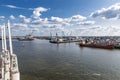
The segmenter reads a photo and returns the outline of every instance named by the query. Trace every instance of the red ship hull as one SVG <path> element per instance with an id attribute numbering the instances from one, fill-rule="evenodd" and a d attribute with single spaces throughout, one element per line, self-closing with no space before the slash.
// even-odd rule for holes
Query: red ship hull
<path id="1" fill-rule="evenodd" d="M 96 48 L 109 49 L 114 49 L 114 45 L 112 44 L 109 45 L 105 44 L 79 44 L 81 48 L 82 47 L 89 47 Z"/>

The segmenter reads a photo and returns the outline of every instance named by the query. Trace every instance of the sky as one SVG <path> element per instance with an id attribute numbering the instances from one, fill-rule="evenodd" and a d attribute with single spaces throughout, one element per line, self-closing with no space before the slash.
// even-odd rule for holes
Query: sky
<path id="1" fill-rule="evenodd" d="M 67 36 L 103 36 L 120 36 L 120 0 L 0 0 L 0 27 L 2 27 L 5 22 L 6 24 L 9 19 L 11 23 L 12 35 L 15 36 L 24 36 L 32 32 L 33 30 L 34 36 L 50 36 L 50 33 L 52 33 L 52 35 L 56 35 L 57 32 L 59 36 L 62 36 L 63 34 Z"/>

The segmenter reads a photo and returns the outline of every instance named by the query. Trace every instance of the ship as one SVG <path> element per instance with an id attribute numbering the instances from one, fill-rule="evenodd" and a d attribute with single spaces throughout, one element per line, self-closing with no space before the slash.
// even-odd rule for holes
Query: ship
<path id="1" fill-rule="evenodd" d="M 32 34 L 33 34 L 33 30 L 31 33 L 23 37 L 17 38 L 19 41 L 33 41 L 34 39 L 34 38 Z"/>
<path id="2" fill-rule="evenodd" d="M 51 33 L 51 37 L 49 41 L 51 43 L 57 43 L 55 44 L 64 43 L 68 43 L 69 41 L 64 37 L 59 37 L 57 33 L 56 32 L 56 36 L 54 38 Z"/>
<path id="3" fill-rule="evenodd" d="M 10 23 L 9 20 L 7 25 L 9 37 L 8 36 L 9 40 L 9 51 L 7 48 L 6 35 L 6 30 L 5 32 L 6 28 L 5 24 L 2 28 L 1 26 L 1 30 L 2 34 L 1 32 L 2 40 L 2 49 L 1 60 L 2 60 L 1 63 L 2 61 L 1 68 L 1 73 L 0 71 L 1 75 L 1 79 L 0 80 L 20 80 L 20 74 L 18 64 L 17 55 L 13 53 L 12 43 L 11 34 L 10 27 Z"/>
<path id="4" fill-rule="evenodd" d="M 82 40 L 80 44 L 79 42 L 79 46 L 82 47 L 87 47 L 96 48 L 109 49 L 114 49 L 115 47 L 115 40 L 113 39 L 107 39 L 93 38 L 86 38 Z"/>
<path id="5" fill-rule="evenodd" d="M 56 39 L 58 38 L 53 38 L 48 42 L 53 43 L 68 43 L 68 41 L 62 38 Z"/>
<path id="6" fill-rule="evenodd" d="M 51 37 L 49 41 L 51 43 L 58 43 L 56 44 L 63 43 L 67 43 L 76 42 L 80 42 L 80 40 L 75 37 L 75 38 L 71 36 L 65 37 L 64 33 L 62 31 L 63 36 L 59 37 L 61 36 L 58 36 L 57 32 L 55 37 L 54 38 L 50 32 L 51 36 Z"/>
<path id="7" fill-rule="evenodd" d="M 94 43 L 86 44 L 80 43 L 80 45 L 79 43 L 80 47 L 87 47 L 96 48 L 109 49 L 114 49 L 114 44 L 92 44 Z"/>

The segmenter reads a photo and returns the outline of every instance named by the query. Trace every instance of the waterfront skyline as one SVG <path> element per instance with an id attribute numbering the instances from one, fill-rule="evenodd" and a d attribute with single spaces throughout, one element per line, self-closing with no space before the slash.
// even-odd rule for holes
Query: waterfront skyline
<path id="1" fill-rule="evenodd" d="M 61 36 L 63 31 L 65 35 L 70 36 L 68 35 L 85 36 L 119 36 L 120 34 L 120 19 L 120 4 L 119 0 L 99 0 L 101 1 L 95 0 L 90 1 L 88 0 L 51 0 L 53 1 L 47 0 L 35 0 L 37 1 L 31 0 L 1 0 L 0 3 L 0 11 L 1 9 L 0 16 L 0 21 L 1 27 L 5 21 L 6 23 L 8 19 L 11 21 L 12 31 L 12 35 L 17 36 L 22 35 L 22 36 L 27 34 L 34 30 L 34 35 L 41 36 L 48 36 L 50 35 L 50 31 L 54 36 L 56 32 Z"/>

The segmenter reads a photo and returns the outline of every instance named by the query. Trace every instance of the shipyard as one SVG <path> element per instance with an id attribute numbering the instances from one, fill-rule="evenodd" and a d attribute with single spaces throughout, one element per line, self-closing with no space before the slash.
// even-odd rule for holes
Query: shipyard
<path id="1" fill-rule="evenodd" d="M 53 37 L 49 36 L 33 36 L 32 33 L 34 32 L 30 33 L 29 35 L 23 36 L 15 36 L 11 37 L 15 40 L 22 41 L 32 41 L 36 39 L 45 40 L 49 40 L 50 43 L 60 44 L 61 43 L 76 43 L 81 47 L 88 47 L 95 48 L 110 49 L 120 49 L 120 37 L 118 36 L 96 36 L 98 37 L 94 36 L 88 36 L 90 37 L 84 36 L 51 36 Z M 2 41 L 2 38 L 1 39 Z"/>
<path id="2" fill-rule="evenodd" d="M 120 0 L 0 0 L 0 80 L 120 80 Z"/>

